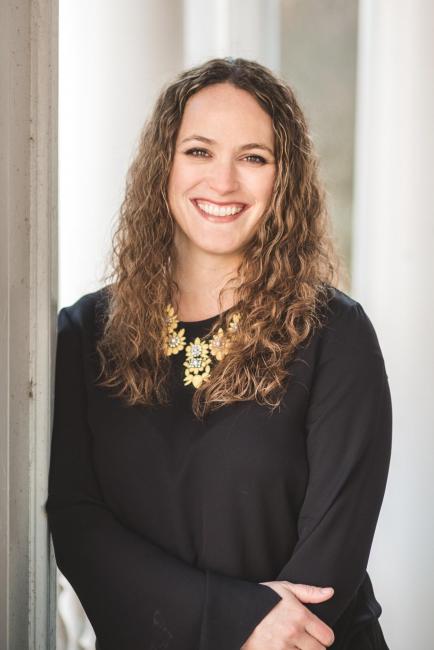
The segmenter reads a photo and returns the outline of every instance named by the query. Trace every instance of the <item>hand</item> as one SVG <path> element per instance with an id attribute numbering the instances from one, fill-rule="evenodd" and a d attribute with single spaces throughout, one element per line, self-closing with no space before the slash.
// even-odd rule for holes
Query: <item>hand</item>
<path id="1" fill-rule="evenodd" d="M 305 607 L 301 603 L 318 603 L 330 598 L 334 592 L 333 588 L 327 588 L 331 591 L 322 593 L 320 587 L 292 583 L 285 580 L 260 583 L 270 587 L 283 598 L 256 627 L 240 650 L 291 650 L 295 648 L 302 650 L 324 650 L 334 643 L 334 631 Z"/>

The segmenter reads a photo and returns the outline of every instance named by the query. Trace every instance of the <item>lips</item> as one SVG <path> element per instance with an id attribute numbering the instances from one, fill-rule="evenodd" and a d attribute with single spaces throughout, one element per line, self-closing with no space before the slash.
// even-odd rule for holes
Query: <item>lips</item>
<path id="1" fill-rule="evenodd" d="M 203 203 L 208 203 L 212 205 L 214 202 L 209 201 L 205 199 L 192 199 L 191 201 L 200 216 L 204 219 L 213 223 L 226 223 L 234 221 L 244 214 L 244 213 L 249 206 L 245 203 L 240 203 L 236 202 L 230 203 L 215 203 L 215 205 L 229 207 L 239 207 L 243 208 L 234 214 L 219 215 L 211 214 L 202 210 L 198 204 L 198 202 Z"/>
<path id="2" fill-rule="evenodd" d="M 219 203 L 202 198 L 191 199 L 192 203 L 201 217 L 211 222 L 218 223 L 225 223 L 234 221 L 244 214 L 244 213 L 249 206 L 246 204 L 239 202 L 231 202 Z M 198 204 L 199 203 L 208 203 L 212 205 L 216 205 L 220 207 L 241 207 L 242 209 L 237 212 L 238 213 L 225 215 L 224 216 L 216 215 L 211 214 L 202 210 Z"/>

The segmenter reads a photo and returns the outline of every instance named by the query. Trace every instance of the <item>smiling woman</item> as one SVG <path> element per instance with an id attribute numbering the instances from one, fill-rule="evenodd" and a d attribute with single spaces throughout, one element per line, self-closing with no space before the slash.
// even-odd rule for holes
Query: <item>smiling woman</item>
<path id="1" fill-rule="evenodd" d="M 378 621 L 381 611 L 366 568 L 387 479 L 391 447 L 391 400 L 386 371 L 375 330 L 362 306 L 335 286 L 337 266 L 323 193 L 317 178 L 317 162 L 303 114 L 290 87 L 258 63 L 241 59 L 213 59 L 180 75 L 163 90 L 144 129 L 136 157 L 129 172 L 127 189 L 114 239 L 111 282 L 60 311 L 56 364 L 56 387 L 47 512 L 58 565 L 76 591 L 95 630 L 100 650 L 194 650 L 335 649 L 388 650 Z"/>

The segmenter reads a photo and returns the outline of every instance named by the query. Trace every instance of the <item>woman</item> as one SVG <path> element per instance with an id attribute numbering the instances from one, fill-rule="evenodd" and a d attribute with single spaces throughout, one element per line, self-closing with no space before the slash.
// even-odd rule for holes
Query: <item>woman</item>
<path id="1" fill-rule="evenodd" d="M 114 243 L 111 282 L 60 311 L 56 366 L 56 390 L 47 511 L 58 565 L 74 588 L 96 632 L 101 650 L 162 649 L 176 650 L 371 649 L 387 649 L 378 619 L 381 613 L 366 568 L 387 479 L 391 447 L 391 400 L 383 358 L 373 326 L 361 305 L 336 287 L 337 264 L 328 229 L 328 219 L 306 122 L 291 89 L 260 64 L 242 59 L 215 59 L 183 73 L 162 91 L 144 131 L 131 169 Z"/>

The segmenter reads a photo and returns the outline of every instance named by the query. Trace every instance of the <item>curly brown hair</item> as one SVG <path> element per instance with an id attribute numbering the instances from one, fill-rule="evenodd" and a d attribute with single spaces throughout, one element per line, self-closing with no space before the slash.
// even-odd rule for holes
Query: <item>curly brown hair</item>
<path id="1" fill-rule="evenodd" d="M 209 334 L 228 327 L 235 310 L 242 315 L 238 331 L 226 356 L 214 366 L 210 378 L 195 390 L 192 400 L 192 411 L 199 420 L 224 405 L 238 401 L 253 400 L 274 410 L 280 403 L 287 389 L 288 366 L 299 346 L 324 322 L 325 307 L 337 282 L 341 259 L 334 245 L 324 191 L 318 179 L 318 162 L 303 113 L 289 85 L 259 63 L 241 58 L 233 59 L 214 58 L 183 72 L 162 90 L 141 134 L 137 152 L 128 172 L 125 197 L 121 205 L 119 222 L 113 237 L 110 258 L 111 273 L 106 273 L 108 304 L 102 335 L 96 344 L 101 367 L 99 385 L 115 390 L 115 396 L 125 398 L 128 405 L 169 404 L 168 379 L 171 359 L 164 354 L 167 303 L 175 304 L 179 289 L 173 274 L 176 252 L 174 244 L 175 224 L 168 205 L 167 189 L 175 145 L 186 103 L 191 96 L 208 85 L 226 82 L 249 92 L 272 118 L 275 143 L 276 172 L 271 201 L 250 241 L 246 244 L 236 277 L 229 279 L 219 296 L 220 313 Z M 235 307 L 221 313 L 223 291 L 228 290 L 235 279 Z"/>

